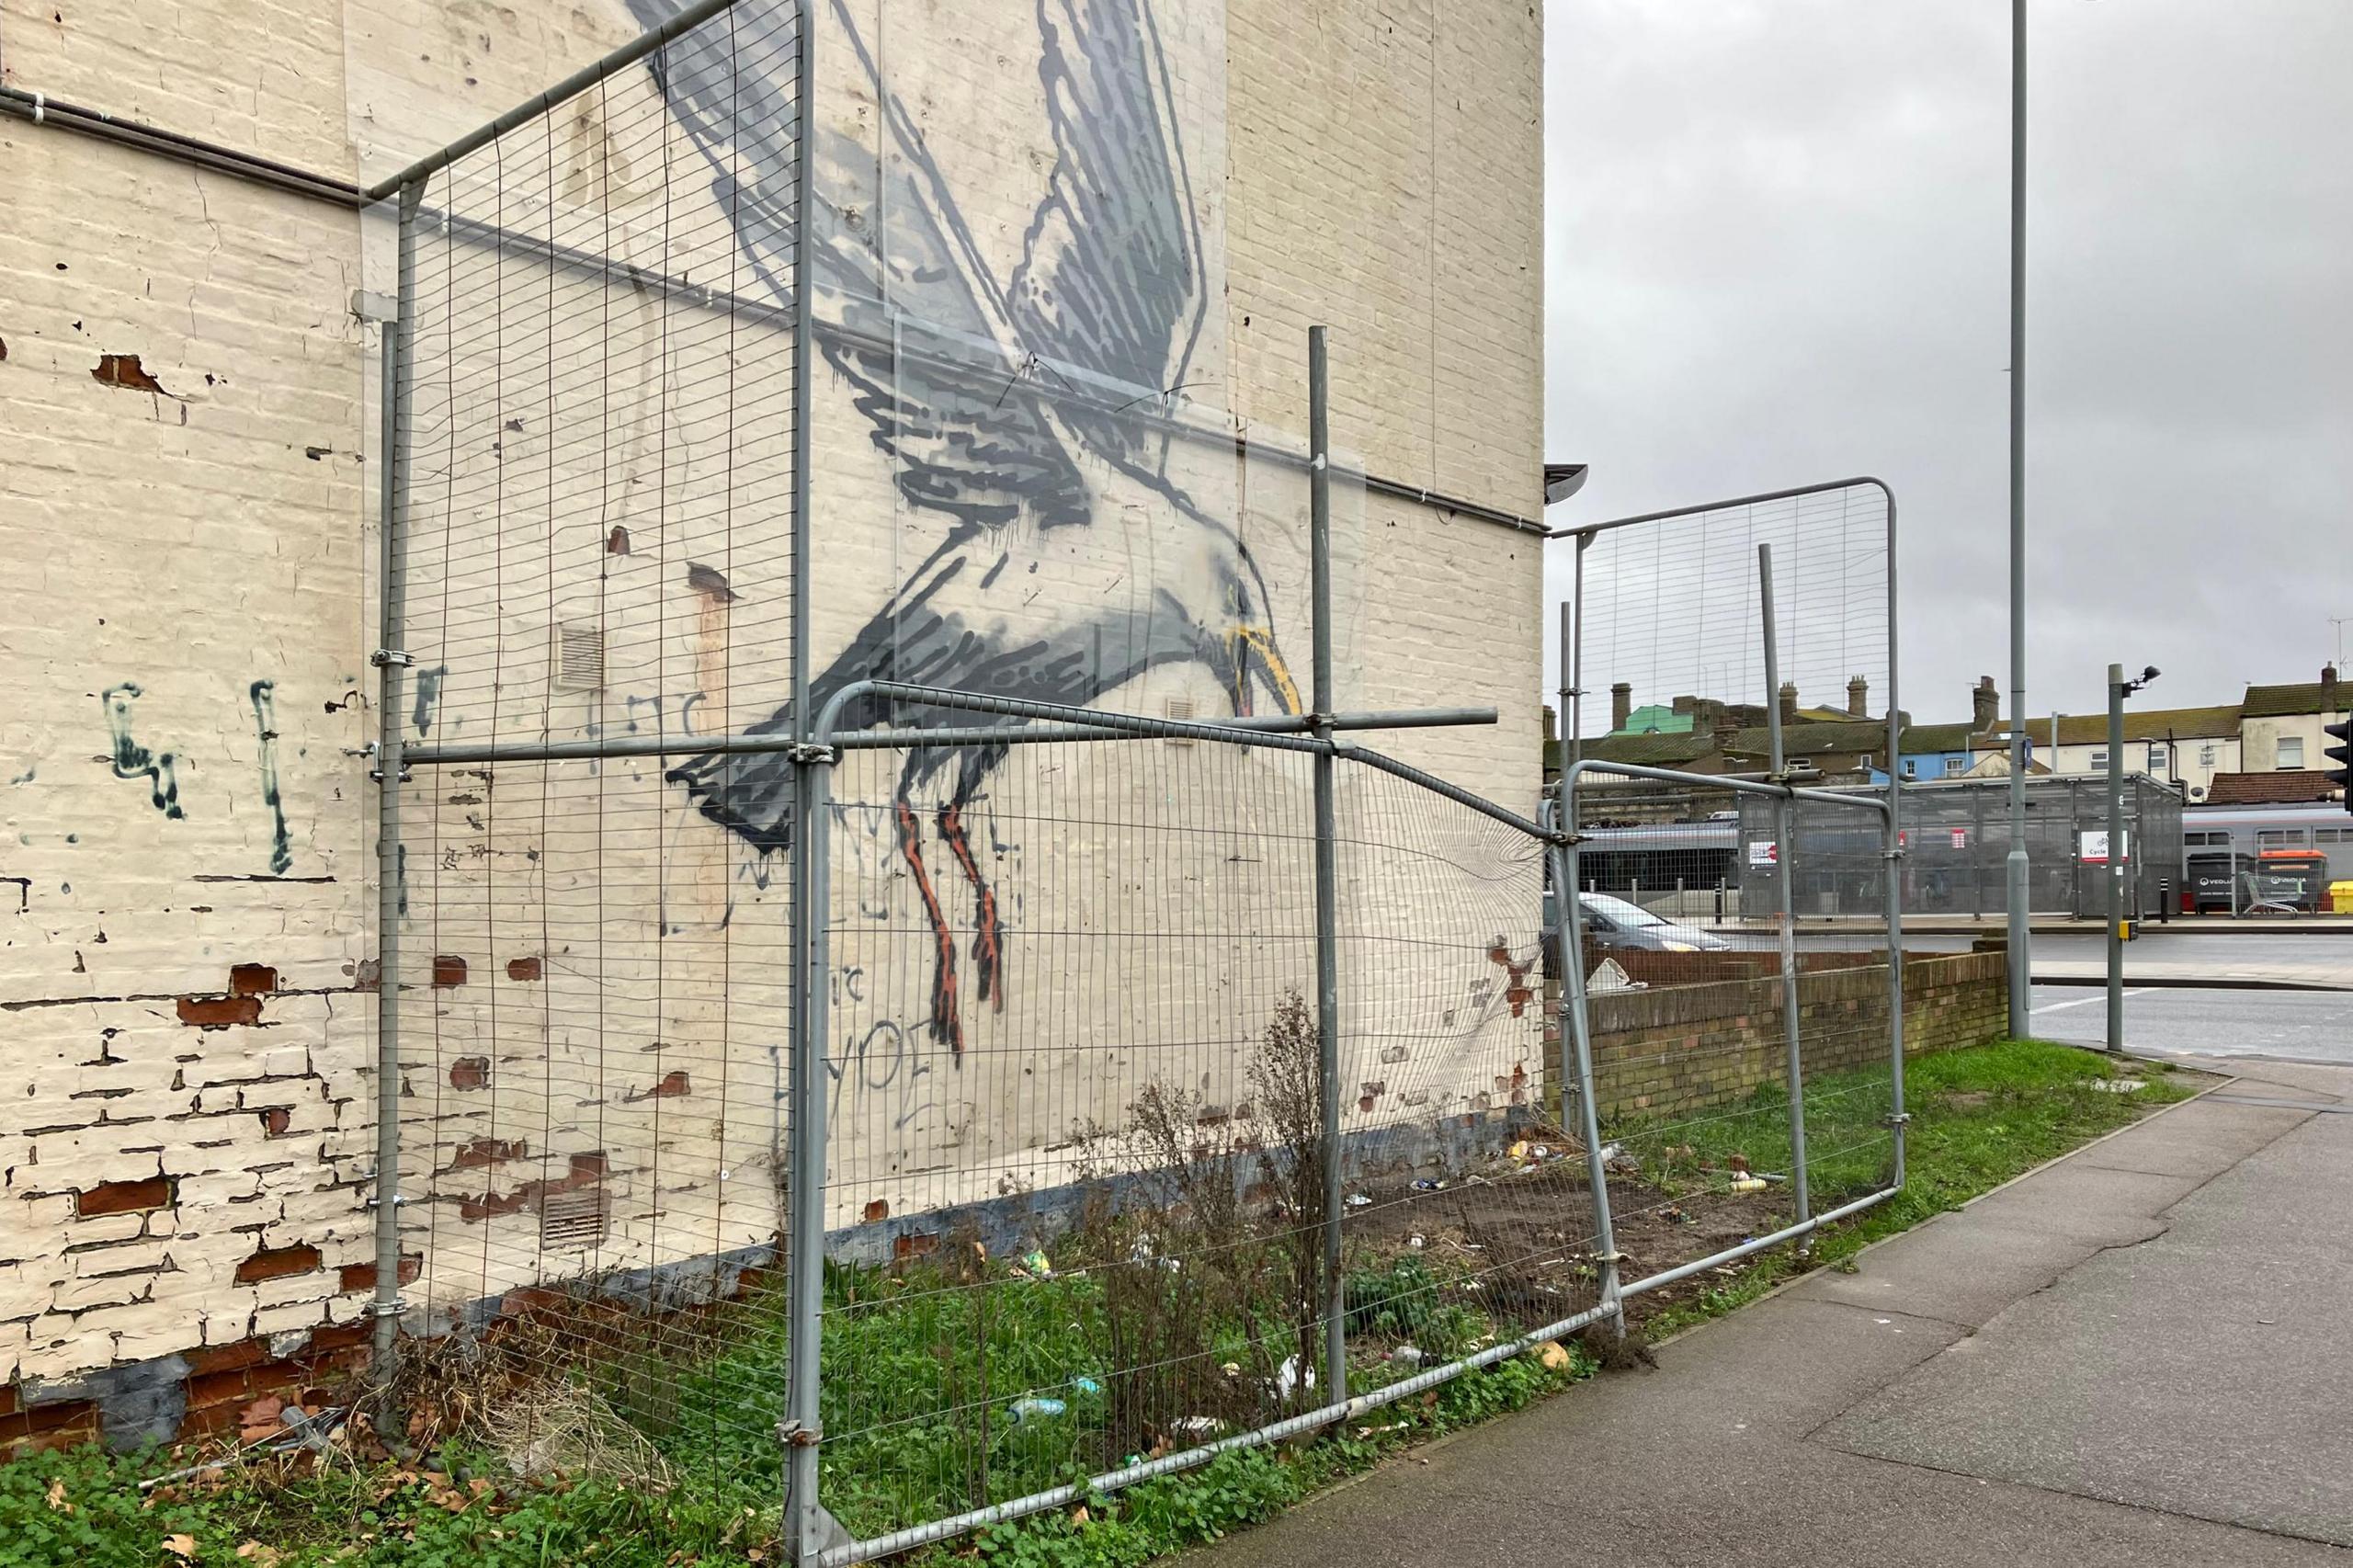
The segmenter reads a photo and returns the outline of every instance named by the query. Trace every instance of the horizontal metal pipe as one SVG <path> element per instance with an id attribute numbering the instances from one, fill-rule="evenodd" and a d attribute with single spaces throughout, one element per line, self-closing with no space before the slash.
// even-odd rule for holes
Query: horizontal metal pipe
<path id="1" fill-rule="evenodd" d="M 50 97 L 45 94 L 12 85 L 0 85 L 0 112 L 79 132 L 120 145 L 230 175 L 301 197 L 355 209 L 367 204 L 367 198 L 356 184 L 303 169 L 257 154 L 135 120 L 123 119 L 101 110 Z"/>
<path id="2" fill-rule="evenodd" d="M 967 1531 L 1075 1502 L 1096 1493 L 1110 1491 L 1198 1466 L 1224 1452 L 1259 1447 L 1319 1429 L 1347 1416 L 1351 1405 L 1339 1402 L 1227 1438 L 1097 1475 L 1092 1478 L 877 1537 L 832 1548 L 815 1559 L 820 1568 L 835 1568 L 895 1555 Z"/>
<path id="3" fill-rule="evenodd" d="M 1552 836 L 1540 824 L 1415 767 L 1380 754 L 1343 743 L 1333 744 L 1334 756 L 1357 762 L 1406 780 L 1540 840 Z"/>
<path id="4" fill-rule="evenodd" d="M 1875 1191 L 1866 1197 L 1770 1233 L 1648 1277 L 1622 1287 L 1621 1295 L 1630 1296 L 1663 1288 L 1706 1270 L 1812 1233 L 1824 1226 L 1861 1212 L 1896 1195 L 1902 1187 L 1891 1187 Z"/>
<path id="5" fill-rule="evenodd" d="M 1313 727 L 1310 717 L 1287 715 L 1193 722 L 1104 714 L 1048 726 L 911 729 L 839 733 L 829 744 L 840 749 L 878 749 L 901 746 L 1105 740 L 1162 735 L 1234 741 L 1304 733 Z M 662 734 L 526 744 L 416 745 L 404 748 L 402 758 L 408 764 L 444 766 L 653 757 L 679 755 L 766 755 L 790 751 L 798 742 L 788 733 L 696 736 Z M 1351 731 L 1483 725 L 1499 722 L 1493 708 L 1455 708 L 1421 710 L 1381 710 L 1333 715 L 1332 728 Z M 1094 715 L 1094 710 L 1057 710 Z M 1316 749 L 1303 744 L 1285 749 Z"/>
<path id="6" fill-rule="evenodd" d="M 1079 726 L 1151 738 L 1196 738 L 1264 748 L 1313 752 L 1324 749 L 1325 743 L 1313 739 L 1208 722 L 1158 719 L 1101 711 L 1070 705 L 1040 702 L 895 682 L 868 679 L 851 682 L 835 691 L 820 710 L 810 733 L 817 744 L 833 745 L 842 715 L 852 702 L 881 696 L 913 704 L 949 710 L 999 714 L 1006 717 L 1058 721 Z"/>
<path id="7" fill-rule="evenodd" d="M 1541 539 L 1554 537 L 1554 532 L 1538 521 L 1514 512 L 1369 474 L 1357 474 L 1367 491 L 1442 510 L 1456 512 Z M 1352 472 L 1344 465 L 1334 465 L 1335 477 L 1347 479 Z"/>
<path id="8" fill-rule="evenodd" d="M 952 1536 L 1199 1466 L 1225 1452 L 1264 1446 L 1357 1417 L 1578 1330 L 1610 1315 L 1608 1308 L 1597 1306 L 1438 1367 L 1427 1369 L 1378 1390 L 1195 1448 L 1097 1474 L 1090 1479 L 830 1550 L 817 1559 L 822 1568 L 837 1568 L 901 1553 Z"/>
<path id="9" fill-rule="evenodd" d="M 1596 774 L 1620 775 L 1698 787 L 1718 787 L 1739 792 L 1774 798 L 1816 801 L 1857 810 L 1871 810 L 1884 816 L 1890 806 L 1883 797 L 1860 795 L 1828 790 L 1778 785 L 1743 775 L 1704 775 L 1586 757 L 1572 765 L 1567 775 L 1570 782 Z"/>
<path id="10" fill-rule="evenodd" d="M 832 744 L 838 749 L 869 749 L 960 744 L 1016 744 L 1080 741 L 1108 741 L 1141 738 L 1132 733 L 1095 724 L 1027 724 L 1022 727 L 981 727 L 854 732 L 836 735 Z M 1418 711 L 1335 714 L 1330 728 L 1355 731 L 1482 725 L 1498 722 L 1494 709 L 1452 709 Z M 1311 718 L 1285 716 L 1279 718 L 1245 718 L 1211 722 L 1214 728 L 1256 733 L 1305 733 L 1313 726 Z"/>
<path id="11" fill-rule="evenodd" d="M 1547 1341 L 1557 1339 L 1615 1315 L 1613 1307 L 1599 1303 L 1557 1322 L 1434 1369 L 1427 1369 L 1407 1378 L 1349 1400 L 1346 1415 L 1351 1418 L 1418 1393 L 1461 1374 L 1526 1352 Z"/>
<path id="12" fill-rule="evenodd" d="M 1876 487 L 1893 502 L 1892 493 L 1885 482 L 1873 476 L 1861 475 L 1737 496 L 1713 502 L 1681 506 L 1546 531 L 1546 538 L 1566 538 L 1593 535 L 1602 531 L 1657 521 L 1861 486 Z"/>

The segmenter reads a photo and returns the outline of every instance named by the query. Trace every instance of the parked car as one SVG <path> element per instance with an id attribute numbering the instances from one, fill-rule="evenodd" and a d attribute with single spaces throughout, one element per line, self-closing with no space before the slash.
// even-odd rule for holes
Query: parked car
<path id="1" fill-rule="evenodd" d="M 1675 924 L 1628 900 L 1603 893 L 1585 893 L 1578 897 L 1585 931 L 1599 948 L 1675 951 L 1711 951 L 1730 949 L 1734 945 L 1722 937 L 1695 927 Z"/>

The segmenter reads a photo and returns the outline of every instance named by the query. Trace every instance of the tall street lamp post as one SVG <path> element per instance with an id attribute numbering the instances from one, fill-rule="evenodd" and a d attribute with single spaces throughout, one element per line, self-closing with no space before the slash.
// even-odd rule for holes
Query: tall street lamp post
<path id="1" fill-rule="evenodd" d="M 2158 677 L 2159 669 L 2148 665 L 2138 679 L 2126 680 L 2121 665 L 2110 665 L 2108 673 L 2108 825 L 2105 860 L 2109 885 L 2107 960 L 2107 1049 L 2113 1053 L 2123 1052 L 2123 944 L 2130 937 L 2130 923 L 2138 907 L 2128 907 L 2127 874 L 2129 848 L 2123 809 L 2123 699 Z"/>
<path id="2" fill-rule="evenodd" d="M 2012 0 L 2009 451 L 2010 705 L 2009 848 L 2006 865 L 2006 876 L 2009 1028 L 2012 1038 L 2026 1038 L 2029 1032 L 2030 976 L 2026 804 L 2027 776 L 2025 596 L 2025 288 L 2027 0 Z"/>

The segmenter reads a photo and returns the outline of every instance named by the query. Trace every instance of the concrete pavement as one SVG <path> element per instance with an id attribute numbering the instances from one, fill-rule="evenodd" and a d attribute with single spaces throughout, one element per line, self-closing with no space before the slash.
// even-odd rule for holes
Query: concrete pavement
<path id="1" fill-rule="evenodd" d="M 1660 1348 L 1658 1371 L 1609 1375 L 1522 1414 L 1427 1449 L 1195 1557 L 1202 1568 L 1313 1563 L 1530 1565 L 2048 1564 L 2052 1567 L 2353 1562 L 2353 1365 L 2341 1353 L 2353 1325 L 2353 1117 L 2335 1109 L 2353 1099 L 2353 1071 L 2262 1063 L 2221 1091 L 2172 1108 L 1860 1256 L 1855 1274 L 1823 1272 Z"/>

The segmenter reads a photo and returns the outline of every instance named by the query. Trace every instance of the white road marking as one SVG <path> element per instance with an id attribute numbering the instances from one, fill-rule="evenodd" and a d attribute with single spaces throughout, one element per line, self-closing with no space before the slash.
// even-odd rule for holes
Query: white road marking
<path id="1" fill-rule="evenodd" d="M 2050 1004 L 2030 1009 L 2033 1014 L 2039 1014 L 2097 1003 L 2103 1003 L 2108 999 L 2103 989 L 2093 995 L 2065 1002 Z M 2159 989 L 2155 987 L 2144 987 L 2124 991 L 2121 995 L 2127 999 Z"/>

